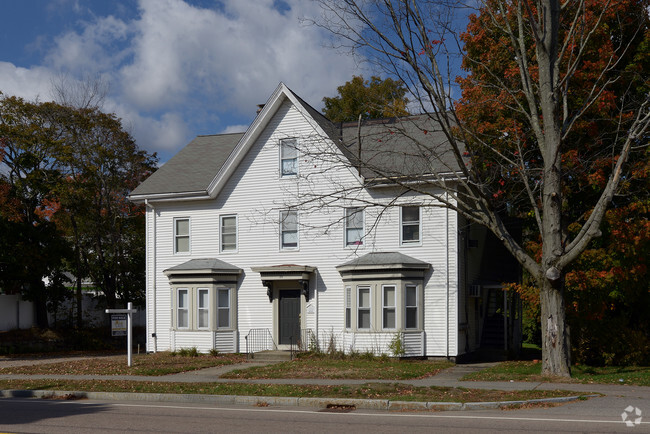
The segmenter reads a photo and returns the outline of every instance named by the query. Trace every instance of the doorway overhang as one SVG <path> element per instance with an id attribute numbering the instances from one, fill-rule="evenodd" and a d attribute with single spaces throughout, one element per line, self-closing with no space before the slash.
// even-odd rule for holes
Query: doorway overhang
<path id="1" fill-rule="evenodd" d="M 301 293 L 305 296 L 305 300 L 309 301 L 309 282 L 311 277 L 317 268 L 315 267 L 290 264 L 284 264 L 286 265 L 266 266 L 252 267 L 252 271 L 260 274 L 262 283 L 267 289 L 267 294 L 269 301 L 273 301 L 273 283 L 279 281 L 296 281 L 301 287 Z"/>

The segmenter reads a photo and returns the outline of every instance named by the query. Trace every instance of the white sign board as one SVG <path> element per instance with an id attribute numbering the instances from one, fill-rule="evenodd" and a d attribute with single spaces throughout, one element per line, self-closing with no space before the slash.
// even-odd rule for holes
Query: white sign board
<path id="1" fill-rule="evenodd" d="M 111 322 L 112 336 L 127 336 L 127 314 L 111 314 Z"/>

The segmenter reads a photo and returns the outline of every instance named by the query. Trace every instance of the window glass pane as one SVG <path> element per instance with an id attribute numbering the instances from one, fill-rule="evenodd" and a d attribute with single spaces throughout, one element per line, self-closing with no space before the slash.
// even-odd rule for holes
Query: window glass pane
<path id="1" fill-rule="evenodd" d="M 368 288 L 360 288 L 359 291 L 359 298 L 358 303 L 359 307 L 368 308 L 370 307 L 370 289 Z"/>
<path id="2" fill-rule="evenodd" d="M 361 329 L 365 329 L 370 328 L 370 311 L 366 309 L 367 310 L 359 310 L 358 315 L 358 328 Z"/>
<path id="3" fill-rule="evenodd" d="M 223 234 L 222 238 L 222 242 L 224 245 L 234 246 L 236 243 L 236 234 Z"/>
<path id="4" fill-rule="evenodd" d="M 189 220 L 187 219 L 177 219 L 176 222 L 176 235 L 189 235 Z"/>
<path id="5" fill-rule="evenodd" d="M 234 233 L 236 228 L 236 217 L 232 216 L 230 217 L 223 217 L 222 220 L 222 231 L 229 233 Z"/>
<path id="6" fill-rule="evenodd" d="M 178 314 L 178 327 L 181 328 L 187 328 L 188 326 L 188 311 L 185 309 L 179 309 Z"/>
<path id="7" fill-rule="evenodd" d="M 420 237 L 419 232 L 419 223 L 414 225 L 403 225 L 402 230 L 403 230 L 402 237 L 403 242 L 415 241 L 419 241 Z"/>
<path id="8" fill-rule="evenodd" d="M 383 312 L 383 327 L 387 329 L 391 329 L 395 328 L 395 309 L 393 308 L 385 308 Z"/>
<path id="9" fill-rule="evenodd" d="M 281 159 L 295 159 L 297 156 L 297 139 L 281 139 Z"/>
<path id="10" fill-rule="evenodd" d="M 209 304 L 208 299 L 208 290 L 206 289 L 200 289 L 198 293 L 198 302 L 199 308 L 207 308 Z"/>
<path id="11" fill-rule="evenodd" d="M 351 308 L 346 308 L 345 311 L 345 326 L 347 329 L 351 328 Z"/>
<path id="12" fill-rule="evenodd" d="M 407 285 L 406 288 L 406 305 L 409 306 L 417 306 L 417 287 L 415 286 Z"/>
<path id="13" fill-rule="evenodd" d="M 384 289 L 384 306 L 387 307 L 394 307 L 395 305 L 395 287 L 393 286 L 386 286 L 382 289 Z"/>
<path id="14" fill-rule="evenodd" d="M 282 211 L 281 214 L 281 226 L 283 230 L 297 230 L 297 211 Z"/>
<path id="15" fill-rule="evenodd" d="M 230 310 L 226 308 L 221 308 L 219 309 L 218 318 L 218 325 L 217 323 L 218 328 L 229 328 L 230 326 L 230 320 L 229 316 Z"/>
<path id="16" fill-rule="evenodd" d="M 282 175 L 293 175 L 297 174 L 297 159 L 284 159 L 286 160 L 282 160 Z"/>
<path id="17" fill-rule="evenodd" d="M 178 307 L 181 308 L 187 308 L 188 304 L 187 301 L 188 291 L 186 290 L 179 290 L 178 293 Z"/>
<path id="18" fill-rule="evenodd" d="M 347 245 L 362 245 L 363 243 L 361 239 L 363 234 L 361 229 L 348 229 L 346 233 L 347 235 Z"/>
<path id="19" fill-rule="evenodd" d="M 407 307 L 406 310 L 406 323 L 405 327 L 408 329 L 417 328 L 417 308 L 415 307 Z"/>
<path id="20" fill-rule="evenodd" d="M 207 309 L 200 309 L 198 313 L 198 327 L 201 328 L 207 328 L 208 326 L 209 317 L 209 313 Z"/>
<path id="21" fill-rule="evenodd" d="M 229 290 L 225 289 L 220 289 L 218 293 L 218 305 L 220 308 L 229 307 L 230 303 L 230 301 Z"/>
<path id="22" fill-rule="evenodd" d="M 419 222 L 420 218 L 419 217 L 419 207 L 415 206 L 404 206 L 406 207 L 402 207 L 402 221 L 405 222 Z"/>
<path id="23" fill-rule="evenodd" d="M 176 240 L 176 247 L 175 251 L 178 252 L 189 252 L 189 244 L 190 240 L 189 237 L 177 237 Z"/>
<path id="24" fill-rule="evenodd" d="M 290 232 L 286 231 L 282 233 L 282 246 L 285 247 L 297 247 L 298 237 L 298 236 L 297 232 L 293 231 Z"/>

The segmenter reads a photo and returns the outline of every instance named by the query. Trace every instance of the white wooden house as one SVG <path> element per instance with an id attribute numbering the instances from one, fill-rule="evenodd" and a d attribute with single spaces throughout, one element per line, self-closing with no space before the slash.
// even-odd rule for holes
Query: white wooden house
<path id="1" fill-rule="evenodd" d="M 493 257 L 485 230 L 467 224 L 456 212 L 436 205 L 443 192 L 423 184 L 427 194 L 409 192 L 389 180 L 388 171 L 411 177 L 413 182 L 432 170 L 453 173 L 454 160 L 444 156 L 436 162 L 421 158 L 398 131 L 402 127 L 432 147 L 445 148 L 444 136 L 415 119 L 371 121 L 360 125 L 335 125 L 307 104 L 283 84 L 279 85 L 245 133 L 199 136 L 131 193 L 130 199 L 147 204 L 147 351 L 156 351 L 195 347 L 202 351 L 239 352 L 303 345 L 335 346 L 338 350 L 389 353 L 388 344 L 399 335 L 408 356 L 457 357 L 480 348 L 488 314 L 503 316 L 501 294 L 487 289 L 500 287 L 499 278 L 485 279 L 484 257 Z M 355 158 L 373 152 L 366 167 L 355 167 Z M 497 346 L 509 341 L 497 336 Z M 511 267 L 507 260 L 496 268 Z"/>

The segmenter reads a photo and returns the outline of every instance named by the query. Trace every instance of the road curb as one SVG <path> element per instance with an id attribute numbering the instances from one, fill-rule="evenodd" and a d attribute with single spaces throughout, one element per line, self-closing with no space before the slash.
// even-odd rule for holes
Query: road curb
<path id="1" fill-rule="evenodd" d="M 286 397 L 231 395 L 175 394 L 159 393 L 99 392 L 35 390 L 27 390 L 9 389 L 0 391 L 0 397 L 7 398 L 22 398 L 65 399 L 69 400 L 82 399 L 159 402 L 230 404 L 266 406 L 291 406 L 316 408 L 345 407 L 352 407 L 358 409 L 386 410 L 391 411 L 466 411 L 505 408 L 530 404 L 564 403 L 602 395 L 578 395 L 565 397 L 545 398 L 526 400 L 490 402 L 434 402 L 396 401 L 373 399 Z"/>

